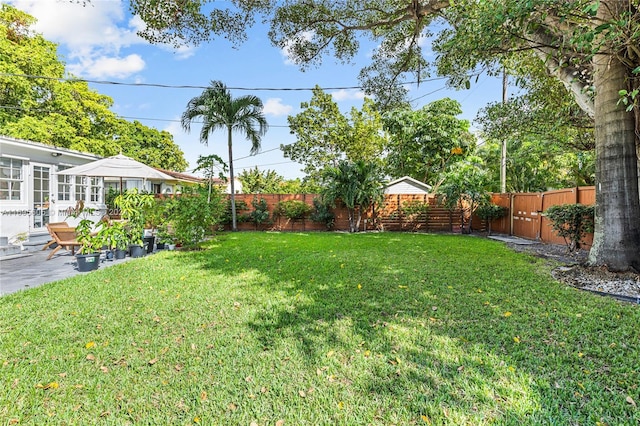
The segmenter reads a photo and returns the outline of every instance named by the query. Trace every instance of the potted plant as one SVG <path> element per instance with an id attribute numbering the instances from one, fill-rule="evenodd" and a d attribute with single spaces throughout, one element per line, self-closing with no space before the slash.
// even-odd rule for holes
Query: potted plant
<path id="1" fill-rule="evenodd" d="M 107 258 L 110 258 L 109 253 L 111 253 L 111 257 L 118 259 L 125 259 L 128 242 L 127 230 L 126 230 L 123 222 L 119 221 L 107 221 L 100 224 L 101 229 L 97 232 L 97 237 L 101 239 L 103 246 L 105 246 L 108 251 Z"/>
<path id="2" fill-rule="evenodd" d="M 166 246 L 173 243 L 173 236 L 169 229 L 169 225 L 164 223 L 158 226 L 156 236 L 157 249 L 165 249 L 165 245 Z"/>
<path id="3" fill-rule="evenodd" d="M 144 256 L 143 238 L 145 221 L 144 214 L 145 210 L 152 206 L 154 200 L 152 195 L 139 193 L 136 188 L 128 190 L 124 193 L 117 196 L 113 203 L 119 208 L 122 219 L 126 221 L 124 227 L 126 231 L 129 247 L 131 257 L 140 257 Z"/>
<path id="4" fill-rule="evenodd" d="M 82 245 L 76 256 L 78 267 L 78 271 L 82 272 L 86 272 L 98 269 L 99 265 L 100 251 L 104 241 L 98 235 L 93 233 L 94 223 L 89 217 L 94 211 L 94 209 L 85 208 L 84 203 L 80 200 L 70 216 L 76 218 L 81 218 L 75 228 L 76 240 Z"/>

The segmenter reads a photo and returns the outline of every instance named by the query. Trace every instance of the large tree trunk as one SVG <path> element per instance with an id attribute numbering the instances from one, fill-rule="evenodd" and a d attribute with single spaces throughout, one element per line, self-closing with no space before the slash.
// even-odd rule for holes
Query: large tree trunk
<path id="1" fill-rule="evenodd" d="M 638 189 L 638 174 L 636 148 L 635 119 L 633 114 L 625 111 L 624 106 L 618 104 L 619 98 L 618 91 L 626 87 L 627 68 L 616 58 L 604 51 L 595 56 L 594 63 L 596 95 L 595 104 L 596 144 L 596 206 L 594 239 L 588 262 L 594 265 L 607 266 L 613 270 L 640 269 L 640 199 Z M 611 12 L 615 13 L 628 2 L 615 0 L 601 3 L 597 16 L 604 22 L 611 19 Z"/>

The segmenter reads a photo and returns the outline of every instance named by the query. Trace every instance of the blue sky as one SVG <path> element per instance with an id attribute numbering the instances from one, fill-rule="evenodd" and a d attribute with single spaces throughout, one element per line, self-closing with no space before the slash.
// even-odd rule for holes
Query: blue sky
<path id="1" fill-rule="evenodd" d="M 251 30 L 247 41 L 235 49 L 225 40 L 219 40 L 196 47 L 176 49 L 169 46 L 152 45 L 137 36 L 135 30 L 145 24 L 129 14 L 127 0 L 96 0 L 84 7 L 66 0 L 9 0 L 11 4 L 39 19 L 35 29 L 47 39 L 59 44 L 59 54 L 70 72 L 79 77 L 90 80 L 172 85 L 206 86 L 212 80 L 220 80 L 231 88 L 263 88 L 282 89 L 322 87 L 331 93 L 343 112 L 362 105 L 363 94 L 359 89 L 333 90 L 329 88 L 358 86 L 357 77 L 360 69 L 369 62 L 369 55 L 375 44 L 364 44 L 353 64 L 338 64 L 333 57 L 326 57 L 320 67 L 302 71 L 288 60 L 286 53 L 272 46 L 267 37 L 267 27 L 258 26 Z M 184 152 L 191 169 L 195 166 L 198 155 L 217 154 L 227 160 L 226 132 L 210 134 L 208 147 L 199 142 L 199 127 L 195 123 L 189 135 L 180 128 L 179 119 L 189 99 L 202 93 L 203 88 L 183 89 L 123 86 L 89 83 L 97 91 L 114 99 L 113 111 L 124 118 L 138 120 L 148 126 L 169 131 Z M 239 135 L 234 135 L 234 163 L 237 174 L 246 168 L 272 169 L 289 179 L 303 176 L 300 165 L 284 158 L 278 147 L 296 141 L 287 128 L 287 116 L 300 112 L 300 103 L 311 99 L 310 90 L 232 90 L 233 96 L 252 94 L 261 98 L 265 105 L 265 112 L 270 128 L 262 142 L 262 154 L 249 156 L 249 143 Z M 501 99 L 501 81 L 482 75 L 477 83 L 473 83 L 470 90 L 456 91 L 445 88 L 443 79 L 411 87 L 409 95 L 415 109 L 445 96 L 455 99 L 462 103 L 463 113 L 461 117 L 473 121 L 478 110 L 487 104 Z"/>

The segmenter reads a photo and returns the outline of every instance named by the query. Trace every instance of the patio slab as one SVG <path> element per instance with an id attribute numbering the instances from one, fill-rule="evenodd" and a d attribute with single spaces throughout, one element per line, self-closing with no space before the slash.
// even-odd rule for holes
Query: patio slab
<path id="1" fill-rule="evenodd" d="M 78 272 L 76 258 L 68 250 L 61 250 L 53 256 L 50 260 L 46 260 L 51 250 L 42 251 L 38 246 L 24 251 L 20 254 L 0 259 L 0 296 L 35 287 L 51 282 L 60 280 L 80 274 L 86 274 L 92 272 Z M 125 262 L 132 259 L 128 257 L 122 260 L 104 260 L 104 253 L 101 257 L 100 269 L 106 267 Z"/>

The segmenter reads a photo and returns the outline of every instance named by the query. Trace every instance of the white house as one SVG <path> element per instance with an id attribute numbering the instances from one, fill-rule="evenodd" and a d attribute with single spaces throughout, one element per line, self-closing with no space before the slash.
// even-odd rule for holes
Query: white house
<path id="1" fill-rule="evenodd" d="M 97 221 L 108 211 L 105 202 L 105 191 L 110 187 L 119 187 L 120 181 L 106 181 L 99 177 L 73 176 L 58 175 L 58 171 L 102 159 L 98 156 L 82 152 L 4 136 L 0 136 L 0 237 L 5 237 L 11 240 L 18 236 L 36 236 L 47 233 L 46 223 L 65 221 L 74 226 L 78 221 L 68 217 L 69 210 L 81 199 L 88 208 L 96 209 L 92 219 Z M 153 193 L 175 194 L 178 185 L 185 183 L 193 183 L 197 178 L 179 173 L 171 182 L 162 182 L 128 179 L 123 181 L 123 189 L 136 188 Z"/>
<path id="2" fill-rule="evenodd" d="M 417 180 L 408 176 L 403 177 L 388 183 L 384 188 L 384 194 L 429 194 L 432 188 L 431 186 Z"/>

